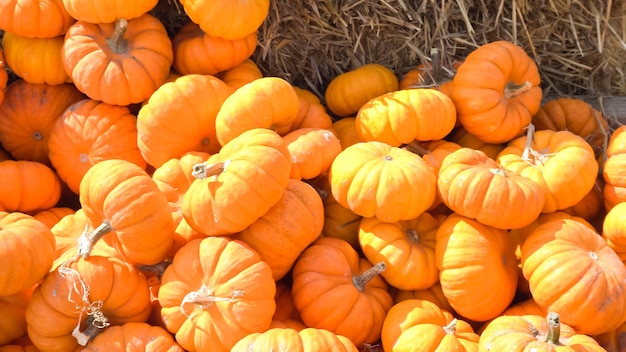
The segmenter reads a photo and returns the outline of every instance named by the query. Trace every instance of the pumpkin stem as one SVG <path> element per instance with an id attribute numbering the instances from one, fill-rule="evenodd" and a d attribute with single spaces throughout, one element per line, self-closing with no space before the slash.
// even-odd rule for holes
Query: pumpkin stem
<path id="1" fill-rule="evenodd" d="M 156 275 L 159 279 L 160 280 L 166 268 L 171 264 L 171 260 L 165 260 L 159 263 L 151 265 L 142 265 L 136 266 L 139 270 L 156 274 Z"/>
<path id="2" fill-rule="evenodd" d="M 231 160 L 226 160 L 228 161 L 214 163 L 210 165 L 207 165 L 206 162 L 195 164 L 192 169 L 192 176 L 197 179 L 204 179 L 209 177 L 218 175 L 226 170 L 227 167 Z"/>
<path id="3" fill-rule="evenodd" d="M 353 277 L 353 284 L 359 291 L 364 292 L 365 286 L 371 279 L 380 274 L 386 270 L 386 266 L 384 262 L 379 262 L 361 274 Z"/>
<path id="4" fill-rule="evenodd" d="M 117 20 L 116 19 L 113 35 L 106 40 L 108 47 L 116 54 L 120 54 L 128 51 L 128 40 L 124 36 L 128 27 L 128 20 L 121 18 Z"/>
<path id="5" fill-rule="evenodd" d="M 452 335 L 456 333 L 457 318 L 453 318 L 447 325 L 443 327 L 444 331 L 448 334 Z"/>
<path id="6" fill-rule="evenodd" d="M 509 83 L 508 83 L 505 88 L 504 93 L 506 99 L 508 99 L 516 97 L 528 91 L 534 87 L 532 83 L 528 81 L 526 81 L 521 84 Z"/>
<path id="7" fill-rule="evenodd" d="M 429 150 L 423 147 L 417 140 L 414 140 L 409 143 L 404 145 L 404 149 L 405 149 L 416 154 L 420 156 L 423 156 L 432 152 L 432 151 Z"/>
<path id="8" fill-rule="evenodd" d="M 545 154 L 532 148 L 532 145 L 535 139 L 535 126 L 530 122 L 527 128 L 525 147 L 521 157 L 522 160 L 530 165 L 535 166 L 539 165 L 542 166 L 547 162 L 550 156 L 555 154 Z"/>
<path id="9" fill-rule="evenodd" d="M 103 302 L 99 301 L 91 305 L 88 309 L 88 316 L 85 321 L 87 328 L 83 331 L 79 330 L 81 324 L 79 318 L 79 322 L 72 332 L 72 336 L 77 340 L 78 344 L 82 346 L 86 346 L 89 342 L 105 328 L 109 326 L 110 324 L 108 320 L 104 315 L 100 309 Z"/>
<path id="10" fill-rule="evenodd" d="M 414 243 L 420 243 L 420 236 L 417 230 L 416 230 L 412 228 L 411 229 L 407 229 L 405 232 L 407 238 L 409 242 Z"/>
<path id="11" fill-rule="evenodd" d="M 85 230 L 77 240 L 78 244 L 78 254 L 84 258 L 88 257 L 92 249 L 94 244 L 102 237 L 110 232 L 115 231 L 111 224 L 109 220 L 104 219 L 102 223 L 96 228 L 93 231 L 89 232 Z"/>
<path id="12" fill-rule="evenodd" d="M 217 297 L 213 295 L 213 290 L 207 286 L 203 284 L 199 290 L 190 292 L 183 298 L 179 307 L 184 316 L 191 317 L 198 307 L 201 310 L 209 308 L 213 305 L 214 302 L 234 302 L 240 297 L 244 295 L 244 291 L 237 290 L 233 291 L 231 297 Z M 194 307 L 190 313 L 186 308 L 191 305 Z"/>
<path id="13" fill-rule="evenodd" d="M 560 344 L 559 340 L 560 338 L 560 318 L 557 312 L 549 312 L 546 319 L 548 324 L 548 332 L 545 338 L 546 342 L 556 345 Z"/>

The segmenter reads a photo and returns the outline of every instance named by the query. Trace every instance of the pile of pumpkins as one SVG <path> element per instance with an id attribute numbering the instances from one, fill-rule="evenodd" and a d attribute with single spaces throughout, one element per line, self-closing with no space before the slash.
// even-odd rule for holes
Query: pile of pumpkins
<path id="1" fill-rule="evenodd" d="M 403 75 L 375 62 L 334 77 L 322 98 L 279 77 L 263 74 L 251 58 L 257 44 L 257 31 L 269 11 L 269 1 L 180 1 L 191 21 L 170 39 L 162 22 L 150 13 L 157 0 L 0 0 L 0 28 L 3 32 L 0 79 L 0 351 L 502 351 L 549 350 L 567 345 L 578 351 L 625 351 L 626 315 L 626 128 L 610 128 L 604 116 L 582 100 L 564 97 L 543 103 L 538 67 L 520 46 L 501 40 L 481 45 L 450 69 L 426 62 Z M 8 85 L 8 69 L 16 76 Z"/>

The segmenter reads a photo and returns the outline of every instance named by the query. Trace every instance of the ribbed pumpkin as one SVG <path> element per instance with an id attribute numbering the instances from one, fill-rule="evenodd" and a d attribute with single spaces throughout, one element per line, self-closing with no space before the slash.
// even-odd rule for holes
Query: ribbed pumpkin
<path id="1" fill-rule="evenodd" d="M 449 312 L 454 313 L 454 310 L 443 293 L 443 290 L 439 281 L 434 284 L 427 289 L 419 290 L 397 290 L 393 295 L 394 301 L 394 305 L 398 303 L 405 300 L 414 299 L 425 300 L 433 303 L 440 308 Z"/>
<path id="2" fill-rule="evenodd" d="M 470 53 L 460 65 L 453 79 L 453 88 L 451 96 L 456 108 L 460 124 L 470 132 L 486 142 L 495 143 L 502 143 L 507 142 L 523 133 L 523 129 L 531 122 L 532 117 L 539 109 L 542 97 L 538 67 L 532 59 L 522 48 L 511 42 L 505 41 L 494 41 L 480 46 Z"/>
<path id="3" fill-rule="evenodd" d="M 178 158 L 189 151 L 199 151 L 213 154 L 219 151 L 221 146 L 217 139 L 215 129 L 215 121 L 217 114 L 226 98 L 231 95 L 233 89 L 214 76 L 190 74 L 178 78 L 159 87 L 151 96 L 147 103 L 142 106 L 138 113 L 137 123 L 138 137 L 137 144 L 145 160 L 156 169 L 171 158 Z M 187 126 L 181 129 L 181 125 Z"/>
<path id="4" fill-rule="evenodd" d="M 166 330 L 158 326 L 152 326 L 143 322 L 128 322 L 122 325 L 112 326 L 105 329 L 94 338 L 82 351 L 85 352 L 108 352 L 112 351 L 127 352 L 141 351 L 168 352 L 183 352 L 184 350 L 180 346 Z"/>
<path id="5" fill-rule="evenodd" d="M 34 289 L 35 285 L 33 287 L 13 294 L 0 296 L 0 309 L 3 313 L 3 318 L 0 322 L 0 346 L 6 345 L 26 334 L 26 320 L 25 315 L 26 307 L 30 301 L 30 298 Z"/>
<path id="6" fill-rule="evenodd" d="M 67 83 L 71 83 L 71 79 L 66 72 L 61 57 L 61 50 L 64 40 L 64 36 L 62 35 L 49 38 L 32 38 L 20 36 L 10 32 L 5 32 L 2 38 L 2 45 L 4 52 L 7 66 L 19 77 L 30 83 L 44 83 L 52 85 Z"/>
<path id="7" fill-rule="evenodd" d="M 255 251 L 243 242 L 225 237 L 209 237 L 189 242 L 177 252 L 171 265 L 167 267 L 162 277 L 158 297 L 162 307 L 161 316 L 168 330 L 176 335 L 176 340 L 186 351 L 212 351 L 216 352 L 229 351 L 239 340 L 252 333 L 266 331 L 269 327 L 276 307 L 274 299 L 276 287 L 270 268 Z"/>
<path id="8" fill-rule="evenodd" d="M 626 202 L 622 202 L 615 205 L 606 215 L 602 223 L 602 235 L 609 247 L 613 249 L 623 262 L 626 263 L 626 224 L 623 219 L 626 219 Z"/>
<path id="9" fill-rule="evenodd" d="M 626 173 L 626 126 L 620 126 L 612 132 L 606 151 L 606 160 L 603 166 L 602 172 L 602 176 L 605 182 L 603 189 L 604 205 L 607 212 L 618 203 L 626 201 L 626 179 L 624 176 Z"/>
<path id="10" fill-rule="evenodd" d="M 310 127 L 312 128 L 301 128 L 294 130 L 282 137 L 287 145 L 292 162 L 291 173 L 291 178 L 309 180 L 328 173 L 335 158 L 342 150 L 341 144 L 335 134 L 331 131 L 327 129 Z"/>
<path id="11" fill-rule="evenodd" d="M 382 330 L 382 344 L 384 351 L 397 352 L 413 350 L 413 346 L 419 346 L 424 351 L 477 351 L 479 337 L 468 322 L 457 319 L 449 312 L 429 301 L 417 299 L 409 299 L 396 304 L 390 309 L 385 318 Z"/>
<path id="12" fill-rule="evenodd" d="M 434 89 L 417 89 L 399 90 L 380 95 L 371 99 L 361 106 L 356 116 L 355 126 L 360 139 L 364 141 L 380 141 L 396 147 L 409 143 L 415 140 L 422 141 L 441 140 L 452 131 L 456 122 L 456 111 L 453 103 L 448 96 Z"/>
<path id="13" fill-rule="evenodd" d="M 329 173 L 332 195 L 341 205 L 350 209 L 356 214 L 366 217 L 371 217 L 375 216 L 384 221 L 391 222 L 415 218 L 428 209 L 434 203 L 436 188 L 436 174 L 421 157 L 409 151 L 397 147 L 393 147 L 383 142 L 372 141 L 358 143 L 351 146 L 339 153 L 333 162 Z"/>
<path id="14" fill-rule="evenodd" d="M 387 289 L 388 285 L 379 275 L 385 268 L 384 262 L 373 265 L 365 258 L 361 258 L 356 250 L 348 242 L 335 238 L 325 237 L 317 240 L 302 253 L 294 265 L 292 272 L 293 285 L 292 294 L 296 308 L 306 326 L 327 330 L 350 339 L 357 346 L 366 343 L 375 343 L 379 338 L 385 315 L 392 305 L 392 298 Z"/>
<path id="15" fill-rule="evenodd" d="M 450 304 L 459 315 L 473 321 L 481 322 L 492 319 L 500 314 L 509 306 L 513 299 L 517 288 L 517 262 L 514 251 L 514 247 L 505 230 L 482 224 L 475 220 L 456 214 L 452 214 L 443 221 L 437 231 L 435 252 L 437 266 L 440 271 L 440 280 L 443 292 Z"/>
<path id="16" fill-rule="evenodd" d="M 150 314 L 150 305 L 149 292 L 145 276 L 131 264 L 116 258 L 97 256 L 86 258 L 74 258 L 50 272 L 35 290 L 26 311 L 26 318 L 28 335 L 34 344 L 41 352 L 52 351 L 64 352 L 76 350 L 85 345 L 102 329 L 108 326 L 121 325 L 127 322 L 145 322 Z"/>
<path id="17" fill-rule="evenodd" d="M 49 167 L 36 161 L 18 160 L 5 160 L 0 162 L 0 178 L 2 181 L 0 184 L 0 211 L 5 211 L 12 212 L 16 211 L 29 213 L 48 209 L 56 205 L 60 201 L 62 188 L 61 182 L 56 173 Z"/>
<path id="18" fill-rule="evenodd" d="M 72 85 L 68 83 L 56 85 L 29 83 L 22 79 L 14 80 L 6 89 L 4 101 L 0 108 L 0 142 L 5 150 L 11 154 L 15 159 L 37 161 L 49 165 L 49 150 L 48 143 L 50 135 L 56 121 L 69 106 L 85 98 L 85 96 Z"/>
<path id="19" fill-rule="evenodd" d="M 344 117 L 333 122 L 332 129 L 335 133 L 339 139 L 343 149 L 344 149 L 351 145 L 362 141 L 359 137 L 356 128 L 356 117 Z"/>
<path id="20" fill-rule="evenodd" d="M 74 193 L 79 194 L 80 183 L 88 169 L 93 165 L 101 161 L 111 159 L 121 159 L 129 161 L 143 169 L 147 168 L 147 163 L 143 158 L 137 145 L 137 120 L 127 107 L 112 105 L 90 99 L 84 99 L 68 107 L 56 121 L 50 134 L 48 145 L 50 160 L 58 175 Z"/>
<path id="21" fill-rule="evenodd" d="M 69 14 L 61 0 L 28 0 L 24 1 L 12 0 L 0 2 L 0 28 L 6 32 L 14 33 L 21 36 L 35 38 L 48 38 L 63 35 L 66 31 L 76 20 Z"/>
<path id="22" fill-rule="evenodd" d="M 250 59 L 245 59 L 242 63 L 222 72 L 218 73 L 216 76 L 222 80 L 234 89 L 237 89 L 242 86 L 253 81 L 254 80 L 263 77 L 263 74 L 256 63 Z"/>
<path id="23" fill-rule="evenodd" d="M 63 4 L 71 16 L 75 19 L 92 23 L 110 23 L 122 18 L 128 20 L 139 17 L 148 12 L 157 5 L 158 0 L 135 0 L 131 1 L 117 0 L 112 0 L 104 2 L 95 0 L 62 0 Z"/>
<path id="24" fill-rule="evenodd" d="M 59 207 L 54 207 L 42 210 L 37 212 L 33 214 L 33 217 L 38 220 L 45 224 L 49 228 L 51 228 L 63 218 L 68 215 L 76 213 L 73 208 L 62 206 L 57 206 Z"/>
<path id="25" fill-rule="evenodd" d="M 257 37 L 256 32 L 251 33 L 244 38 L 230 40 L 219 37 L 215 37 L 207 34 L 194 22 L 188 22 L 180 28 L 172 40 L 174 55 L 173 67 L 175 71 L 181 74 L 202 74 L 215 75 L 219 73 L 230 69 L 240 64 L 251 56 L 257 47 Z"/>
<path id="26" fill-rule="evenodd" d="M 626 271 L 620 258 L 594 230 L 584 223 L 572 218 L 562 218 L 548 221 L 536 227 L 523 243 L 521 249 L 523 274 L 528 281 L 533 298 L 539 305 L 559 314 L 563 323 L 570 325 L 577 333 L 596 335 L 616 328 L 626 320 L 626 302 L 623 298 L 626 282 Z"/>
<path id="27" fill-rule="evenodd" d="M 139 17 L 131 19 L 121 19 L 114 22 L 94 23 L 79 20 L 67 30 L 62 51 L 63 65 L 76 87 L 90 98 L 114 105 L 126 105 L 143 102 L 161 85 L 167 81 L 173 59 L 173 53 L 171 41 L 163 24 L 155 17 L 147 13 Z"/>
<path id="28" fill-rule="evenodd" d="M 355 352 L 359 351 L 355 345 L 347 338 L 343 336 L 334 334 L 324 329 L 306 328 L 299 331 L 291 328 L 274 328 L 262 333 L 254 333 L 247 336 L 240 340 L 231 350 L 231 352 L 253 352 L 276 351 L 282 350 L 287 351 L 315 352 L 322 351 L 345 352 Z"/>
<path id="29" fill-rule="evenodd" d="M 192 228 L 207 235 L 230 235 L 243 230 L 262 216 L 281 199 L 287 186 L 291 168 L 291 162 L 287 148 L 281 136 L 269 129 L 255 128 L 243 133 L 222 147 L 218 154 L 198 166 L 198 179 L 193 182 L 185 194 L 182 208 L 185 219 Z"/>
<path id="30" fill-rule="evenodd" d="M 120 159 L 108 159 L 95 164 L 85 174 L 81 182 L 79 194 L 81 207 L 88 218 L 93 229 L 80 238 L 79 254 L 84 257 L 89 256 L 92 245 L 101 239 L 107 242 L 118 251 L 123 258 L 134 264 L 148 265 L 157 263 L 165 259 L 170 248 L 173 244 L 174 232 L 174 223 L 167 199 L 144 169 L 128 161 Z"/>
<path id="31" fill-rule="evenodd" d="M 470 133 L 464 128 L 462 127 L 463 126 L 456 128 L 450 136 L 450 140 L 454 142 L 463 147 L 481 150 L 491 158 L 495 160 L 500 151 L 505 147 L 505 144 L 497 143 L 489 143 L 485 142 L 476 136 Z"/>

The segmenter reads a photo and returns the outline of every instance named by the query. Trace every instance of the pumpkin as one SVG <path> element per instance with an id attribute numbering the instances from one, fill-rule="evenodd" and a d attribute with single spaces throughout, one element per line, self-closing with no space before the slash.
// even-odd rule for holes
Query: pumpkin
<path id="1" fill-rule="evenodd" d="M 626 169 L 626 126 L 620 126 L 615 129 L 611 135 L 606 151 L 606 159 L 603 166 L 602 173 L 602 177 L 605 183 L 603 188 L 604 208 L 608 211 L 617 204 L 626 200 L 626 178 L 624 177 Z"/>
<path id="2" fill-rule="evenodd" d="M 0 322 L 0 346 L 8 344 L 26 334 L 26 322 L 25 315 L 26 307 L 30 301 L 31 296 L 35 286 L 12 294 L 0 296 L 0 308 L 3 313 L 3 318 Z"/>
<path id="3" fill-rule="evenodd" d="M 131 19 L 119 19 L 114 22 L 94 23 L 79 20 L 67 30 L 62 50 L 62 58 L 65 69 L 77 88 L 90 98 L 110 104 L 124 106 L 145 101 L 160 85 L 166 82 L 173 60 L 173 53 L 171 41 L 163 24 L 155 17 L 147 13 L 139 17 Z"/>
<path id="4" fill-rule="evenodd" d="M 608 122 L 600 111 L 594 108 L 588 103 L 581 99 L 569 97 L 561 97 L 544 103 L 532 117 L 532 122 L 535 126 L 537 130 L 542 130 L 547 129 L 555 131 L 567 130 L 585 139 L 593 148 L 596 155 L 605 149 L 605 145 L 608 141 L 610 135 Z"/>
<path id="5" fill-rule="evenodd" d="M 48 143 L 50 135 L 56 121 L 69 106 L 85 98 L 71 83 L 56 85 L 29 83 L 22 79 L 14 80 L 6 89 L 4 102 L 0 106 L 0 142 L 5 150 L 11 154 L 14 159 L 37 161 L 46 164 L 50 164 Z"/>
<path id="6" fill-rule="evenodd" d="M 561 322 L 558 314 L 551 312 L 546 317 L 539 315 L 507 316 L 501 316 L 496 318 L 486 326 L 485 330 L 481 333 L 479 341 L 479 351 L 509 351 L 513 352 L 532 351 L 583 351 L 596 352 L 605 351 L 594 339 L 579 332 L 574 328 Z"/>
<path id="7" fill-rule="evenodd" d="M 202 1 L 182 0 L 181 3 L 185 12 L 193 22 L 198 24 L 204 32 L 214 37 L 219 37 L 230 40 L 243 38 L 252 33 L 257 31 L 269 13 L 269 8 L 270 4 L 269 0 L 239 1 L 224 0 L 214 1 Z"/>
<path id="8" fill-rule="evenodd" d="M 539 305 L 559 314 L 564 323 L 571 326 L 576 332 L 583 334 L 600 334 L 616 328 L 626 320 L 626 303 L 622 298 L 626 283 L 626 271 L 620 258 L 594 230 L 584 223 L 572 218 L 550 220 L 536 227 L 523 243 L 521 248 L 523 276 L 528 280 L 532 296 Z"/>
<path id="9" fill-rule="evenodd" d="M 243 242 L 220 236 L 190 241 L 176 253 L 172 262 L 166 269 L 161 280 L 158 298 L 162 307 L 161 314 L 164 323 L 169 331 L 176 334 L 176 340 L 186 351 L 229 351 L 240 339 L 254 332 L 262 332 L 268 329 L 276 308 L 274 298 L 277 289 L 269 265 L 263 261 L 258 254 Z"/>
<path id="10" fill-rule="evenodd" d="M 27 332 L 34 345 L 42 352 L 49 351 L 72 351 L 88 344 L 93 337 L 108 326 L 122 325 L 128 322 L 145 322 L 150 314 L 150 304 L 149 293 L 145 276 L 131 264 L 114 257 L 91 256 L 87 258 L 73 258 L 49 273 L 33 292 L 30 302 L 26 309 Z"/>
<path id="11" fill-rule="evenodd" d="M 324 100 L 327 107 L 332 113 L 339 117 L 346 117 L 351 115 L 355 115 L 364 104 L 371 99 L 389 92 L 398 90 L 398 79 L 393 71 L 385 66 L 377 63 L 369 63 L 340 74 L 332 79 L 327 86 L 324 93 Z"/>
<path id="12" fill-rule="evenodd" d="M 490 320 L 501 314 L 512 302 L 516 292 L 518 276 L 517 271 L 517 262 L 513 246 L 505 230 L 486 225 L 472 219 L 456 214 L 452 214 L 441 223 L 436 235 L 436 244 L 435 251 L 437 267 L 440 271 L 440 281 L 444 295 L 454 310 L 461 316 L 473 321 L 480 322 Z"/>
<path id="13" fill-rule="evenodd" d="M 287 145 L 292 163 L 291 172 L 290 177 L 296 179 L 312 179 L 321 175 L 327 174 L 335 158 L 342 150 L 341 144 L 335 135 L 330 130 L 319 128 L 312 127 L 308 128 L 301 128 L 294 130 L 282 137 Z"/>
<path id="14" fill-rule="evenodd" d="M 57 175 L 50 167 L 35 161 L 19 160 L 6 160 L 0 162 L 0 179 L 3 181 L 0 184 L 0 211 L 36 212 L 54 207 L 59 202 L 61 195 L 61 182 Z"/>
<path id="15" fill-rule="evenodd" d="M 591 222 L 595 219 L 601 218 L 605 216 L 603 189 L 604 187 L 602 177 L 597 177 L 594 185 L 588 193 L 577 203 L 567 208 L 563 209 L 563 211 L 571 215 L 579 217 Z"/>
<path id="16" fill-rule="evenodd" d="M 436 174 L 420 156 L 398 147 L 394 147 L 382 142 L 373 141 L 358 143 L 351 146 L 339 153 L 333 162 L 329 173 L 332 195 L 339 204 L 352 210 L 355 214 L 365 217 L 371 217 L 375 216 L 383 221 L 390 222 L 415 218 L 428 209 L 434 203 L 436 191 Z"/>
<path id="17" fill-rule="evenodd" d="M 444 204 L 459 215 L 474 219 L 486 225 L 502 229 L 511 229 L 524 227 L 536 219 L 544 207 L 545 193 L 535 181 L 506 170 L 482 151 L 469 148 L 460 148 L 446 156 L 443 160 L 439 169 L 437 184 L 440 196 Z M 521 213 L 518 209 L 525 209 Z"/>
<path id="18" fill-rule="evenodd" d="M 526 136 L 519 137 L 509 143 L 499 154 L 495 161 L 510 173 L 522 176 L 533 181 L 539 185 L 545 195 L 545 202 L 541 211 L 545 213 L 564 209 L 574 205 L 583 199 L 588 192 L 594 187 L 598 174 L 599 167 L 591 146 L 583 138 L 568 131 L 562 131 L 542 130 L 534 132 L 532 123 Z"/>
<path id="19" fill-rule="evenodd" d="M 231 352 L 258 352 L 280 350 L 311 352 L 323 351 L 344 352 L 358 352 L 357 347 L 350 340 L 343 336 L 334 334 L 324 329 L 308 328 L 298 331 L 291 328 L 274 328 L 262 333 L 250 334 L 239 341 L 231 350 Z"/>
<path id="20" fill-rule="evenodd" d="M 18 76 L 31 83 L 44 83 L 52 85 L 72 82 L 65 70 L 61 58 L 61 50 L 64 40 L 64 36 L 62 35 L 49 38 L 32 38 L 20 36 L 11 32 L 5 32 L 2 38 L 2 46 L 4 50 L 6 65 Z"/>
<path id="21" fill-rule="evenodd" d="M 200 74 L 216 75 L 220 72 L 228 70 L 242 63 L 252 55 L 257 46 L 257 36 L 255 31 L 242 38 L 234 39 L 230 40 L 219 37 L 215 37 L 203 32 L 199 25 L 193 22 L 188 22 L 181 27 L 172 40 L 174 57 L 173 62 L 173 69 L 177 72 L 184 75 L 193 73 Z"/>
<path id="22" fill-rule="evenodd" d="M 350 145 L 360 142 L 364 142 L 359 138 L 356 128 L 356 117 L 344 117 L 333 122 L 331 129 L 334 131 L 340 142 L 342 146 L 342 149 L 346 149 Z"/>
<path id="23" fill-rule="evenodd" d="M 305 182 L 290 178 L 281 199 L 256 221 L 238 233 L 233 235 L 234 239 L 241 240 L 257 251 L 263 260 L 267 262 L 272 271 L 273 279 L 278 280 L 287 274 L 302 251 L 317 239 L 320 235 L 323 227 L 324 217 L 324 211 L 323 202 L 314 188 Z"/>
<path id="24" fill-rule="evenodd" d="M 394 294 L 393 293 L 394 305 L 402 301 L 412 299 L 416 299 L 429 301 L 433 303 L 443 310 L 444 310 L 454 314 L 454 310 L 443 293 L 443 290 L 440 282 L 439 281 L 425 289 L 419 290 L 396 290 Z"/>
<path id="25" fill-rule="evenodd" d="M 94 230 L 85 233 L 79 240 L 78 254 L 84 257 L 88 256 L 94 243 L 102 238 L 118 251 L 121 257 L 134 264 L 150 265 L 162 261 L 173 244 L 174 225 L 167 199 L 144 169 L 128 161 L 120 159 L 108 159 L 95 164 L 85 174 L 80 184 L 79 198 L 81 206 Z"/>
<path id="26" fill-rule="evenodd" d="M 263 74 L 258 66 L 252 59 L 249 58 L 231 68 L 221 72 L 215 75 L 219 78 L 234 89 L 238 89 L 238 88 L 259 78 L 263 77 Z"/>
<path id="27" fill-rule="evenodd" d="M 291 131 L 293 122 L 299 111 L 299 99 L 293 86 L 287 81 L 278 77 L 261 77 L 239 88 L 226 98 L 218 112 L 215 121 L 216 135 L 220 145 L 224 145 L 245 131 L 256 128 L 265 128 L 273 130 L 282 136 Z"/>
<path id="28" fill-rule="evenodd" d="M 536 315 L 545 316 L 548 312 L 545 308 L 540 306 L 532 297 L 527 299 L 513 304 L 506 309 L 501 315 L 513 315 L 517 316 L 528 315 Z"/>
<path id="29" fill-rule="evenodd" d="M 71 214 L 75 213 L 75 210 L 71 208 L 63 206 L 57 206 L 59 207 L 54 207 L 39 211 L 33 214 L 33 217 L 38 220 L 45 224 L 49 228 L 51 228 L 57 223 L 64 217 Z"/>
<path id="30" fill-rule="evenodd" d="M 303 252 L 295 263 L 292 270 L 292 294 L 296 308 L 306 326 L 330 331 L 348 338 L 357 346 L 366 343 L 373 343 L 379 340 L 384 317 L 392 305 L 392 298 L 387 289 L 388 285 L 380 275 L 385 269 L 385 263 L 371 264 L 367 259 L 359 257 L 358 252 L 347 242 L 337 238 L 325 237 L 317 240 Z"/>
<path id="31" fill-rule="evenodd" d="M 129 2 L 122 0 L 116 0 L 104 2 L 93 0 L 62 0 L 63 4 L 71 16 L 78 20 L 93 23 L 108 23 L 113 22 L 122 18 L 129 20 L 139 17 L 153 9 L 157 4 L 158 0 L 137 0 Z"/>
<path id="32" fill-rule="evenodd" d="M 463 147 L 481 150 L 491 158 L 495 160 L 500 152 L 504 149 L 505 145 L 504 144 L 488 143 L 483 141 L 476 136 L 470 133 L 464 128 L 462 126 L 455 129 L 452 133 L 450 137 L 451 141 Z"/>
<path id="33" fill-rule="evenodd" d="M 395 304 L 386 315 L 382 329 L 382 344 L 384 351 L 405 351 L 412 350 L 416 345 L 425 351 L 478 351 L 478 343 L 479 337 L 474 331 L 471 325 L 465 321 L 454 317 L 450 312 L 443 310 L 429 300 L 409 299 Z"/>
<path id="34" fill-rule="evenodd" d="M 68 107 L 55 122 L 50 135 L 48 145 L 50 161 L 61 179 L 74 193 L 78 194 L 81 181 L 89 168 L 100 161 L 111 159 L 120 159 L 128 161 L 144 169 L 148 166 L 141 154 L 137 145 L 137 118 L 130 112 L 128 107 L 112 105 L 90 99 L 84 99 Z"/>
<path id="35" fill-rule="evenodd" d="M 602 236 L 605 240 L 608 246 L 613 249 L 622 261 L 622 262 L 626 263 L 626 224 L 623 222 L 626 217 L 626 202 L 620 202 L 608 211 L 602 223 Z"/>
<path id="36" fill-rule="evenodd" d="M 331 129 L 333 121 L 326 111 L 326 107 L 322 104 L 319 98 L 315 94 L 308 90 L 294 86 L 295 91 L 299 98 L 299 110 L 297 115 L 292 124 L 292 130 L 295 130 L 305 128 L 310 128 Z"/>
<path id="37" fill-rule="evenodd" d="M 182 352 L 185 351 L 175 342 L 171 334 L 161 327 L 157 326 L 152 326 L 143 322 L 128 322 L 122 325 L 112 326 L 105 329 L 94 338 L 82 351 L 87 352 L 103 352 L 110 351 L 131 352 L 140 350 L 147 351 Z"/>
<path id="38" fill-rule="evenodd" d="M 76 20 L 69 14 L 61 0 L 28 0 L 26 1 L 10 0 L 0 2 L 0 27 L 5 33 L 9 32 L 21 36 L 35 38 L 49 38 L 63 35 L 66 31 Z"/>
<path id="39" fill-rule="evenodd" d="M 381 275 L 391 286 L 403 290 L 413 290 L 426 289 L 439 280 L 439 272 L 435 260 L 435 236 L 440 223 L 426 211 L 414 219 L 400 221 L 393 223 L 383 222 L 376 218 L 363 218 L 360 223 L 358 236 L 360 247 L 365 257 L 372 263 L 385 262 L 386 269 Z"/>
<path id="40" fill-rule="evenodd" d="M 159 87 L 152 95 L 146 104 L 142 106 L 137 115 L 138 147 L 145 160 L 156 169 L 172 158 L 180 158 L 183 154 L 193 151 L 204 152 L 212 154 L 218 152 L 221 147 L 217 139 L 215 129 L 215 121 L 217 114 L 226 98 L 231 95 L 233 89 L 214 76 L 194 74 L 190 74 L 178 78 Z M 179 128 L 182 124 L 187 128 Z"/>
<path id="41" fill-rule="evenodd" d="M 475 49 L 466 56 L 464 62 L 460 64 L 453 80 L 454 87 L 451 96 L 457 111 L 459 121 L 464 128 L 485 142 L 494 143 L 505 143 L 522 134 L 523 130 L 531 121 L 533 116 L 539 109 L 542 97 L 542 90 L 540 86 L 540 77 L 537 65 L 522 48 L 508 41 L 494 41 L 482 45 Z"/>
<path id="42" fill-rule="evenodd" d="M 288 149 L 281 136 L 269 129 L 255 128 L 243 133 L 223 146 L 216 156 L 197 166 L 194 171 L 198 179 L 192 182 L 183 199 L 182 207 L 184 218 L 193 229 L 207 235 L 231 235 L 245 229 L 266 213 L 273 206 L 278 203 L 284 193 L 288 183 L 291 167 Z"/>
<path id="43" fill-rule="evenodd" d="M 443 138 L 451 132 L 456 122 L 456 111 L 454 105 L 448 96 L 436 90 L 423 88 L 417 89 L 399 90 L 380 95 L 363 104 L 356 115 L 355 127 L 360 140 L 367 141 L 380 141 L 396 147 L 409 143 L 415 140 L 422 141 L 438 140 Z"/>

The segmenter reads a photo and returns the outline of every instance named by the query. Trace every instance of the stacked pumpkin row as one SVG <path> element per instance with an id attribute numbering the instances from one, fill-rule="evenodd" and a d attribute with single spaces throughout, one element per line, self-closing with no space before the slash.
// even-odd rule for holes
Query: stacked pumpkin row
<path id="1" fill-rule="evenodd" d="M 544 344 L 574 344 L 594 351 L 615 350 L 625 321 L 623 228 L 624 204 L 621 158 L 624 132 L 619 128 L 610 136 L 605 118 L 582 101 L 562 99 L 542 105 L 537 67 L 521 49 L 508 42 L 489 43 L 467 56 L 449 81 L 436 80 L 430 90 L 411 80 L 413 73 L 422 81 L 430 67 L 411 72 L 399 82 L 393 71 L 378 64 L 366 65 L 330 81 L 324 100 L 279 78 L 264 76 L 250 58 L 267 3 L 261 2 L 256 19 L 239 15 L 234 32 L 212 32 L 210 24 L 221 23 L 197 2 L 181 2 L 192 19 L 170 42 L 158 21 L 146 13 L 154 3 L 108 18 L 92 16 L 112 13 L 114 9 L 96 9 L 68 0 L 56 7 L 63 15 L 60 44 L 53 51 L 67 76 L 55 83 L 17 67 L 27 59 L 11 60 L 11 41 L 18 42 L 6 21 L 3 45 L 9 67 L 21 77 L 6 87 L 0 109 L 0 141 L 7 154 L 0 167 L 4 184 L 0 189 L 3 282 L 0 288 L 0 310 L 11 313 L 0 322 L 0 344 L 23 344 L 40 351 L 123 350 L 126 343 L 144 343 L 146 350 L 245 351 L 264 346 L 303 346 L 304 350 L 408 350 L 414 346 L 439 346 L 444 350 L 500 350 L 513 345 Z M 198 60 L 186 34 L 208 46 L 223 44 L 233 49 L 219 57 L 225 61 Z M 66 196 L 78 198 L 76 207 L 59 207 Z M 143 62 L 144 71 L 133 66 L 146 54 L 162 53 Z M 148 41 L 136 39 L 141 29 L 147 29 Z M 124 68 L 124 80 L 113 70 Z M 131 10 L 126 3 L 116 10 Z"/>

